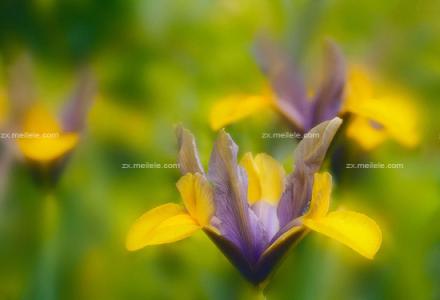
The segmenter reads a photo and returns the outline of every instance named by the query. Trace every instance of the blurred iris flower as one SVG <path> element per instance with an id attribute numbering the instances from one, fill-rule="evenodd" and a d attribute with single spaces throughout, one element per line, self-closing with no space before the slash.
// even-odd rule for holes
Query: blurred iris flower
<path id="1" fill-rule="evenodd" d="M 188 130 L 178 127 L 177 132 L 179 147 L 179 160 L 182 176 L 176 184 L 184 204 L 166 203 L 145 213 L 134 223 L 129 231 L 126 242 L 127 250 L 134 251 L 147 246 L 174 242 L 186 238 L 201 228 L 249 282 L 261 289 L 265 286 L 276 265 L 292 246 L 311 230 L 321 233 L 346 245 L 369 259 L 373 258 L 381 245 L 381 232 L 377 224 L 365 215 L 350 211 L 337 211 L 328 213 L 332 183 L 332 179 L 329 173 L 317 173 L 320 168 L 327 150 L 343 120 L 336 118 L 324 122 L 309 131 L 313 138 L 305 138 L 299 144 L 295 152 L 295 164 L 293 173 L 286 176 L 283 168 L 275 159 L 264 153 L 253 156 L 249 153 L 245 154 L 240 164 L 237 160 L 238 147 L 224 129 L 219 132 L 209 163 L 209 170 L 206 174 L 200 162 L 194 137 Z"/>
<path id="2" fill-rule="evenodd" d="M 80 136 L 85 124 L 86 116 L 93 99 L 95 88 L 95 83 L 89 71 L 84 69 L 80 73 L 78 84 L 58 117 L 53 114 L 42 104 L 35 101 L 36 97 L 33 91 L 33 83 L 29 74 L 31 70 L 29 57 L 22 57 L 12 68 L 10 81 L 9 94 L 10 109 L 9 123 L 6 129 L 9 133 L 12 140 L 16 141 L 19 151 L 39 177 L 44 177 L 45 182 L 55 182 L 64 166 L 67 157 L 78 144 Z"/>
<path id="3" fill-rule="evenodd" d="M 414 146 L 419 141 L 415 129 L 416 117 L 408 101 L 404 101 L 402 94 L 392 93 L 388 96 L 376 95 L 372 83 L 361 69 L 355 68 L 349 72 L 348 83 L 346 79 L 346 68 L 343 56 L 337 45 L 327 39 L 325 46 L 325 66 L 322 81 L 314 94 L 310 96 L 304 84 L 297 67 L 289 55 L 272 41 L 266 38 L 258 39 L 255 49 L 257 61 L 269 81 L 271 87 L 259 95 L 232 95 L 218 101 L 212 107 L 210 119 L 211 127 L 215 130 L 271 107 L 282 114 L 293 126 L 296 131 L 300 133 L 306 132 L 321 122 L 328 120 L 345 113 L 352 113 L 354 117 L 348 135 L 360 143 L 364 148 L 369 149 L 373 148 L 390 136 L 405 146 Z"/>

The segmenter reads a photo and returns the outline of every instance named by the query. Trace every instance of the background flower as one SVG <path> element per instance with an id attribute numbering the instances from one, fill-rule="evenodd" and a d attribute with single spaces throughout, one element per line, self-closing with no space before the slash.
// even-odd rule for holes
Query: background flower
<path id="1" fill-rule="evenodd" d="M 239 275 L 201 232 L 177 244 L 128 254 L 124 246 L 127 230 L 135 219 L 150 208 L 180 197 L 174 186 L 180 176 L 178 169 L 163 166 L 176 163 L 176 143 L 172 125 L 180 122 L 191 128 L 198 139 L 201 164 L 207 165 L 215 134 L 209 126 L 209 112 L 217 97 L 241 92 L 247 94 L 261 94 L 267 81 L 256 65 L 252 51 L 257 31 L 272 32 L 274 40 L 285 41 L 285 46 L 306 69 L 302 70 L 309 90 L 319 84 L 321 76 L 322 41 L 328 36 L 337 42 L 349 62 L 360 63 L 373 71 L 373 82 L 386 83 L 390 81 L 417 95 L 411 102 L 421 114 L 418 148 L 408 149 L 388 138 L 376 151 L 367 151 L 355 159 L 346 154 L 358 147 L 357 141 L 342 137 L 348 152 L 329 151 L 351 163 L 403 164 L 404 168 L 352 169 L 341 163 L 338 171 L 332 170 L 334 185 L 331 210 L 342 206 L 374 216 L 383 231 L 383 244 L 374 261 L 370 262 L 320 235 L 308 235 L 282 263 L 268 293 L 269 299 L 437 299 L 440 292 L 439 219 L 439 109 L 438 95 L 439 61 L 438 1 L 389 1 L 367 0 L 314 1 L 254 0 L 186 1 L 110 0 L 103 3 L 96 1 L 7 1 L 0 1 L 0 90 L 8 93 L 8 72 L 16 57 L 24 48 L 33 56 L 37 100 L 43 102 L 55 115 L 76 83 L 76 69 L 85 61 L 89 61 L 99 84 L 98 98 L 89 115 L 89 126 L 58 184 L 59 195 L 62 199 L 62 229 L 58 282 L 60 299 L 228 299 L 244 297 L 245 288 Z M 30 298 L 31 271 L 39 243 L 41 196 L 30 176 L 26 165 L 13 162 L 0 207 L 0 298 Z M 227 128 L 243 152 L 270 153 L 288 173 L 292 171 L 291 151 L 296 147 L 295 139 L 275 136 L 292 129 L 276 114 L 269 110 L 263 117 L 250 117 Z M 121 168 L 126 163 L 161 163 L 161 168 Z M 48 273 L 42 273 L 41 282 L 49 282 Z"/>

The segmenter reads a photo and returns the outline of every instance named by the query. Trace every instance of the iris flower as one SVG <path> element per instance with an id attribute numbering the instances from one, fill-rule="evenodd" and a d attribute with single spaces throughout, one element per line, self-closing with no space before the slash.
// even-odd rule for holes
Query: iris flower
<path id="1" fill-rule="evenodd" d="M 95 86 L 94 82 L 88 71 L 82 71 L 80 79 L 69 101 L 67 102 L 59 116 L 51 113 L 45 106 L 30 99 L 27 100 L 27 105 L 22 108 L 23 112 L 18 115 L 16 123 L 11 125 L 10 130 L 15 134 L 21 134 L 15 138 L 20 152 L 33 169 L 37 171 L 38 176 L 48 177 L 49 182 L 56 181 L 67 157 L 75 148 L 79 142 L 80 136 L 85 124 L 87 113 L 92 102 Z"/>
<path id="2" fill-rule="evenodd" d="M 255 47 L 257 60 L 263 72 L 267 77 L 271 87 L 259 95 L 232 95 L 220 100 L 213 105 L 210 118 L 211 127 L 216 130 L 270 107 L 281 113 L 293 126 L 298 132 L 303 133 L 323 121 L 348 113 L 353 114 L 353 119 L 349 124 L 347 135 L 355 140 L 365 149 L 372 149 L 388 138 L 392 138 L 404 146 L 412 147 L 418 144 L 417 123 L 417 115 L 408 98 L 404 93 L 393 91 L 382 91 L 375 86 L 363 68 L 351 67 L 347 79 L 344 59 L 339 49 L 334 43 L 327 41 L 325 45 L 325 65 L 322 82 L 313 95 L 308 95 L 306 88 L 296 66 L 290 56 L 273 42 L 267 39 L 260 39 Z"/>
<path id="3" fill-rule="evenodd" d="M 298 132 L 305 133 L 315 126 L 324 121 L 329 120 L 337 116 L 342 104 L 345 81 L 345 65 L 344 58 L 335 43 L 326 40 L 325 47 L 325 69 L 322 81 L 313 96 L 308 93 L 300 73 L 298 72 L 297 67 L 290 56 L 273 42 L 268 39 L 260 39 L 255 47 L 256 57 L 261 69 L 268 79 L 270 88 L 259 95 L 232 95 L 215 103 L 211 111 L 210 123 L 213 129 L 217 130 L 229 124 L 270 107 L 281 113 L 293 126 Z"/>
<path id="4" fill-rule="evenodd" d="M 208 173 L 200 162 L 194 137 L 189 131 L 180 127 L 177 130 L 179 149 L 179 160 L 182 176 L 176 184 L 184 204 L 168 203 L 154 208 L 142 215 L 132 226 L 127 236 L 126 249 L 133 251 L 148 246 L 170 243 L 184 239 L 200 229 L 204 231 L 220 250 L 250 283 L 262 289 L 278 263 L 291 247 L 310 231 L 321 233 L 346 245 L 371 260 L 381 245 L 381 232 L 377 224 L 368 217 L 360 213 L 344 210 L 329 212 L 330 196 L 332 185 L 332 178 L 328 172 L 318 173 L 326 152 L 342 121 L 339 117 L 323 123 L 310 130 L 315 138 L 303 139 L 296 148 L 294 171 L 286 176 L 283 168 L 275 159 L 264 153 L 254 155 L 247 152 L 239 163 L 237 158 L 238 147 L 224 129 L 219 132 L 210 159 Z"/>

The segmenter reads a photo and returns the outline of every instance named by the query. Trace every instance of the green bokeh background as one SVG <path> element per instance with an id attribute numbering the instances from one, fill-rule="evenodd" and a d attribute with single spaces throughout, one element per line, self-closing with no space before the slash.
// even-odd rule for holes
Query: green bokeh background
<path id="1" fill-rule="evenodd" d="M 215 134 L 209 127 L 209 109 L 216 99 L 235 92 L 260 92 L 265 83 L 252 54 L 253 41 L 260 31 L 268 32 L 280 40 L 297 56 L 311 82 L 320 75 L 322 40 L 329 36 L 340 45 L 349 62 L 366 64 L 384 78 L 405 87 L 415 95 L 414 102 L 422 116 L 420 126 L 421 145 L 414 149 L 406 149 L 390 141 L 370 153 L 361 153 L 357 146 L 341 136 L 339 140 L 358 162 L 404 163 L 404 169 L 364 170 L 337 169 L 332 208 L 343 206 L 364 212 L 378 221 L 383 231 L 383 245 L 375 260 L 368 261 L 335 242 L 314 234 L 309 235 L 290 254 L 279 269 L 267 291 L 268 299 L 440 299 L 440 121 L 438 117 L 440 88 L 440 1 L 322 0 L 305 1 L 219 0 L 124 0 L 93 1 L 79 0 L 0 0 L 0 52 L 1 90 L 6 90 L 8 69 L 20 53 L 27 52 L 33 60 L 38 99 L 56 111 L 64 103 L 72 88 L 77 68 L 85 63 L 91 64 L 99 84 L 99 92 L 81 143 L 68 163 L 59 183 L 51 207 L 23 160 L 15 161 L 7 177 L 7 184 L 0 201 L 0 299 L 240 299 L 247 296 L 247 284 L 202 232 L 182 242 L 129 253 L 124 249 L 124 240 L 129 227 L 143 212 L 162 203 L 180 200 L 175 185 L 180 173 L 175 169 L 121 169 L 123 163 L 175 163 L 176 143 L 172 126 L 181 122 L 196 134 L 203 162 L 207 163 Z M 262 139 L 262 132 L 283 132 L 290 128 L 276 113 L 266 112 L 233 125 L 228 130 L 240 147 L 240 153 L 265 151 L 283 162 L 287 170 L 291 170 L 294 141 Z M 42 230 L 51 214 L 57 214 L 58 241 L 50 259 L 40 253 L 45 236 Z M 347 157 L 333 164 L 343 164 Z"/>

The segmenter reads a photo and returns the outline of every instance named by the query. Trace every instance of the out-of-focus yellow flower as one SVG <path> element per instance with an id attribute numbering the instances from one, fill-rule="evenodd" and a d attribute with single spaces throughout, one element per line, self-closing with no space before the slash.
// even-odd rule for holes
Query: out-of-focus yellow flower
<path id="1" fill-rule="evenodd" d="M 25 157 L 30 160 L 42 163 L 47 163 L 62 157 L 71 151 L 77 144 L 80 136 L 76 133 L 63 132 L 59 123 L 53 115 L 40 105 L 35 105 L 25 114 L 21 128 L 23 137 L 18 137 L 17 141 L 19 148 Z"/>
<path id="2" fill-rule="evenodd" d="M 359 66 L 355 66 L 350 69 L 346 91 L 346 96 L 343 108 L 343 112 L 350 112 L 355 115 L 347 130 L 347 135 L 355 140 L 364 148 L 368 150 L 377 146 L 388 138 L 392 138 L 402 145 L 409 147 L 414 147 L 419 143 L 418 122 L 418 111 L 411 102 L 408 95 L 404 92 L 392 88 L 382 89 L 373 85 L 373 83 L 365 69 Z"/>

